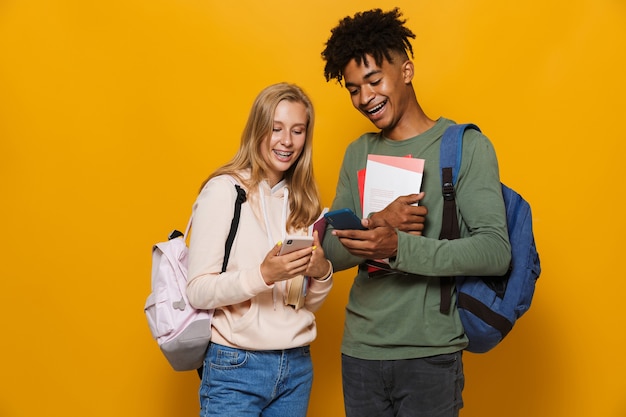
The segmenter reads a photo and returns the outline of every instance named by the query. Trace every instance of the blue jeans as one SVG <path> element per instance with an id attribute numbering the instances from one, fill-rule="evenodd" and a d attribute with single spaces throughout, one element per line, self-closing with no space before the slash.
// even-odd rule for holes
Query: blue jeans
<path id="1" fill-rule="evenodd" d="M 464 386 L 464 379 L 461 352 L 431 357 L 403 360 L 364 360 L 342 355 L 342 376 L 346 417 L 457 417 L 463 405 L 461 394 Z"/>
<path id="2" fill-rule="evenodd" d="M 309 346 L 285 350 L 263 351 L 252 351 L 233 348 L 211 343 L 206 355 L 200 389 L 201 417 L 215 416 L 226 417 L 254 416 L 271 417 L 306 417 L 312 383 L 313 371 Z"/>

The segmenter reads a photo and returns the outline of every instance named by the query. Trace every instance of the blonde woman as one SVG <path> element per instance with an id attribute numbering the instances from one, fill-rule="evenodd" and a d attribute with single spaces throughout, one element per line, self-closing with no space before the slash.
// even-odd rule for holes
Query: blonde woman
<path id="1" fill-rule="evenodd" d="M 316 336 L 315 312 L 322 304 L 332 286 L 332 266 L 325 256 L 316 233 L 312 246 L 279 256 L 283 239 L 288 235 L 306 235 L 309 227 L 321 214 L 321 203 L 312 168 L 312 141 L 314 122 L 314 111 L 310 99 L 297 85 L 281 83 L 266 87 L 255 99 L 241 139 L 240 148 L 232 160 L 211 174 L 203 186 L 195 204 L 193 229 L 190 240 L 188 297 L 195 308 L 215 310 L 212 326 L 212 339 L 205 359 L 200 390 L 201 416 L 244 416 L 285 417 L 306 416 L 312 382 L 312 367 L 309 346 Z M 241 186 L 246 192 L 246 200 L 242 206 L 239 225 L 225 272 L 220 273 L 224 256 L 224 246 L 230 226 L 237 194 L 234 184 Z M 304 283 L 306 294 L 303 305 L 288 304 L 287 293 L 290 284 L 304 276 L 309 277 Z"/>

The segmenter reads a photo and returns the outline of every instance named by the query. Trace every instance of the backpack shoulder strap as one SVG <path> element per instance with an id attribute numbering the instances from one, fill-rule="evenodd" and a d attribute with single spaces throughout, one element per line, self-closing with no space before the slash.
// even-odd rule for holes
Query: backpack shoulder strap
<path id="1" fill-rule="evenodd" d="M 237 192 L 237 196 L 235 202 L 234 212 L 228 237 L 225 243 L 225 251 L 222 268 L 221 272 L 225 272 L 227 267 L 233 242 L 237 232 L 241 211 L 241 206 L 246 200 L 246 191 L 231 178 L 231 179 Z M 192 224 L 193 212 L 187 224 L 184 235 L 175 229 L 167 239 L 170 240 L 179 236 L 182 236 L 184 241 L 186 239 Z"/>
<path id="2" fill-rule="evenodd" d="M 468 129 L 473 129 L 479 132 L 482 130 L 475 124 L 468 123 L 466 124 L 455 124 L 448 127 L 442 137 L 440 147 L 440 165 L 441 169 L 448 167 L 452 169 L 452 185 L 456 184 L 461 163 L 464 132 Z"/>
<path id="3" fill-rule="evenodd" d="M 237 191 L 237 197 L 235 203 L 234 213 L 228 237 L 225 244 L 225 251 L 223 263 L 222 270 L 221 272 L 225 272 L 227 267 L 230 254 L 233 243 L 237 232 L 241 211 L 241 206 L 246 200 L 246 193 L 244 189 L 237 184 L 234 185 Z"/>
<path id="4" fill-rule="evenodd" d="M 440 147 L 440 166 L 441 172 L 442 194 L 444 199 L 442 219 L 442 225 L 439 239 L 446 239 L 451 240 L 459 238 L 460 236 L 455 198 L 456 196 L 454 187 L 458 178 L 461 163 L 463 140 L 463 134 L 469 128 L 481 131 L 475 124 L 456 124 L 448 127 L 442 137 Z M 452 279 L 444 276 L 441 280 L 441 293 L 440 312 L 445 314 L 449 313 L 451 305 Z"/>
<path id="5" fill-rule="evenodd" d="M 442 221 L 442 227 L 439 238 L 442 239 L 455 239 L 460 237 L 458 226 L 458 220 L 456 212 L 455 193 L 455 185 L 457 181 L 461 163 L 463 140 L 463 134 L 469 128 L 481 131 L 475 124 L 456 124 L 448 127 L 442 137 L 440 147 L 440 165 L 441 173 L 442 193 L 444 200 L 444 205 Z"/>

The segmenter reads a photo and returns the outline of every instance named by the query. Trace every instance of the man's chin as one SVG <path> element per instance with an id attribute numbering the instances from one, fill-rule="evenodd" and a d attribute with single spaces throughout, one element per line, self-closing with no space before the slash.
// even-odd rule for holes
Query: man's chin
<path id="1" fill-rule="evenodd" d="M 381 130 L 385 130 L 388 126 L 389 124 L 382 119 L 372 120 L 370 117 L 370 120 L 377 128 Z"/>

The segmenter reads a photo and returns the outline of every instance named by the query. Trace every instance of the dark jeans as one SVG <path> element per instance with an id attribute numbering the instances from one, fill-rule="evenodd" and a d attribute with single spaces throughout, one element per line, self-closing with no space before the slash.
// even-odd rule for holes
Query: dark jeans
<path id="1" fill-rule="evenodd" d="M 344 401 L 346 417 L 457 417 L 463 405 L 462 392 L 464 385 L 464 378 L 462 360 L 462 351 L 454 353 L 424 358 L 401 360 L 364 360 L 342 355 L 342 370 Z"/>

